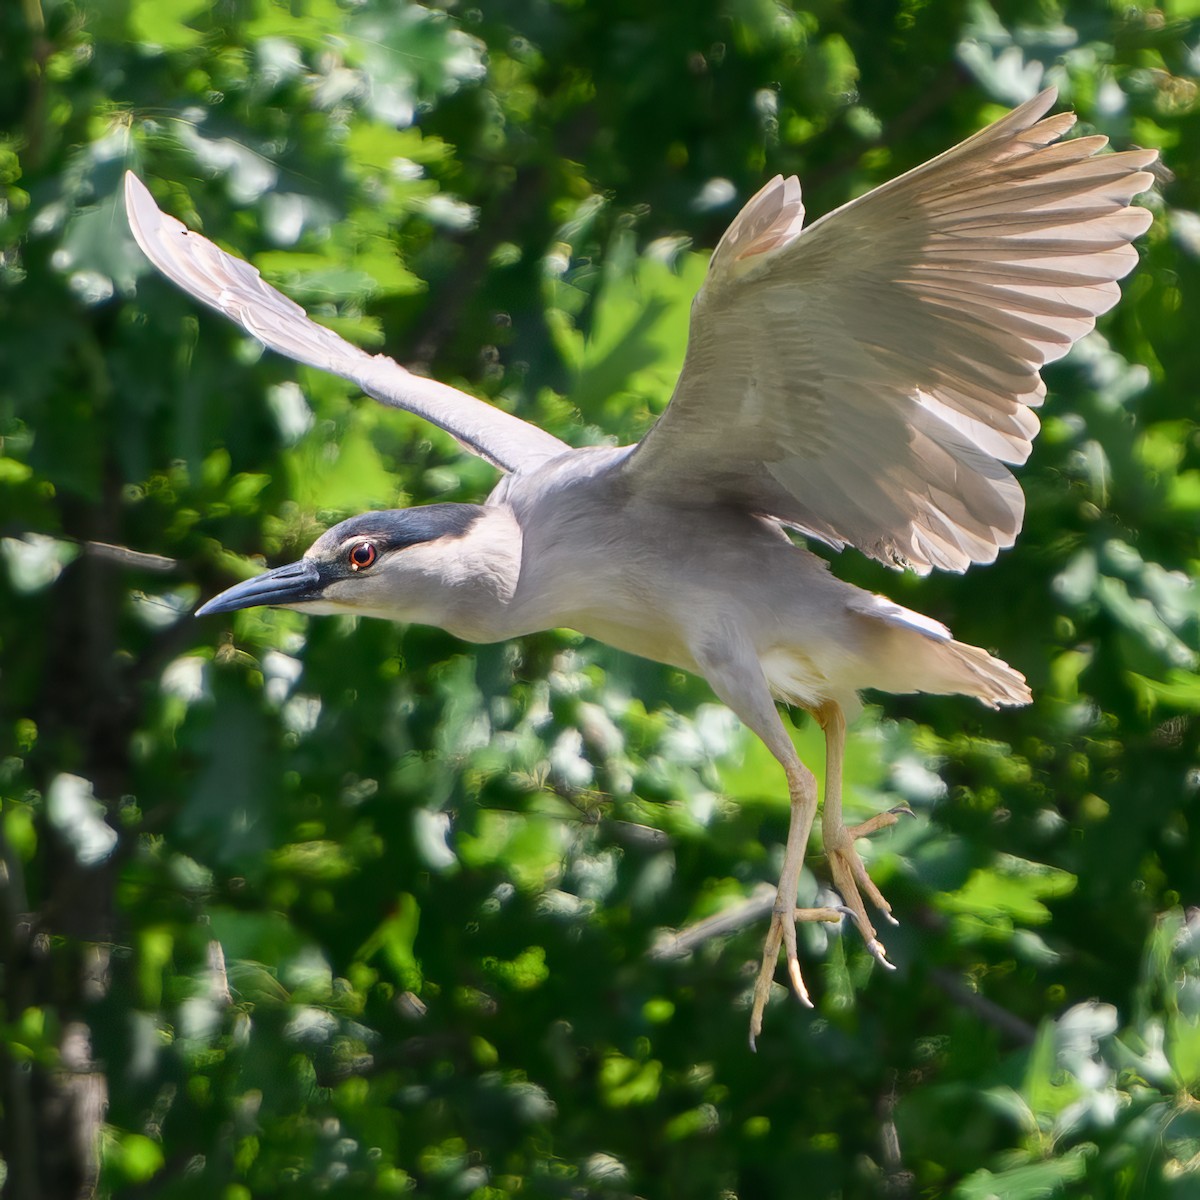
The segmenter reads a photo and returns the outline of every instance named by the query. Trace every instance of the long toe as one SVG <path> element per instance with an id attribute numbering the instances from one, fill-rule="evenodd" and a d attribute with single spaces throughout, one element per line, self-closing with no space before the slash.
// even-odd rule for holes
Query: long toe
<path id="1" fill-rule="evenodd" d="M 857 825 L 845 828 L 845 833 L 851 843 L 861 837 L 865 837 L 896 824 L 901 815 L 916 817 L 913 811 L 908 805 L 901 805 L 876 815 Z"/>
<path id="2" fill-rule="evenodd" d="M 765 942 L 762 959 L 755 985 L 750 1023 L 749 1042 L 752 1051 L 756 1051 L 756 1039 L 762 1028 L 762 1018 L 771 990 L 778 958 L 779 949 L 783 939 L 784 922 L 780 913 L 776 910 L 773 914 Z"/>
<path id="3" fill-rule="evenodd" d="M 854 839 L 893 823 L 899 818 L 893 813 L 884 813 L 858 826 L 833 832 L 825 846 L 834 886 L 852 913 L 869 951 L 881 964 L 893 970 L 893 965 L 887 960 L 885 947 L 879 939 L 866 907 L 867 900 L 891 925 L 899 924 L 891 910 L 891 906 L 871 879 L 854 845 Z"/>
<path id="4" fill-rule="evenodd" d="M 813 1007 L 800 967 L 796 931 L 796 922 L 815 921 L 839 923 L 846 910 L 831 907 L 801 908 L 778 905 L 772 911 L 771 924 L 765 941 L 763 955 L 755 985 L 750 1025 L 749 1042 L 752 1050 L 756 1050 L 756 1039 L 762 1028 L 762 1019 L 774 980 L 780 948 L 784 947 L 789 981 L 798 1000 L 807 1007 Z"/>

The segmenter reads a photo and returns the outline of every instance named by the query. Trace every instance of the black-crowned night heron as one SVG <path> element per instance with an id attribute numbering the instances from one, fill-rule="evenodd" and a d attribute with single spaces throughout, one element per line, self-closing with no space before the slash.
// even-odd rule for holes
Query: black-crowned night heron
<path id="1" fill-rule="evenodd" d="M 989 706 L 1025 704 L 1031 697 L 1022 675 L 983 650 L 957 642 L 939 623 L 838 580 L 822 560 L 789 539 L 785 527 L 900 567 L 961 571 L 1012 544 L 1023 517 L 1023 494 L 1006 465 L 1027 459 L 1045 389 L 1038 370 L 1066 352 L 1120 296 L 1116 283 L 1138 260 L 1130 243 L 1152 219 L 1129 201 L 1152 183 L 1153 150 L 1098 155 L 1104 136 L 1057 141 L 1075 122 L 1069 112 L 1042 119 L 1056 98 L 1049 89 L 958 146 L 803 229 L 799 181 L 775 177 L 745 206 L 722 238 L 694 303 L 686 359 L 669 408 L 637 446 L 574 448 L 510 414 L 350 345 L 263 281 L 256 270 L 160 212 L 139 180 L 127 176 L 127 206 L 134 235 L 147 256 L 170 279 L 282 354 L 348 378 L 374 398 L 432 420 L 506 473 L 483 505 L 442 504 L 355 516 L 323 534 L 301 560 L 238 584 L 201 607 L 203 614 L 271 604 L 313 613 L 355 613 L 436 625 L 468 641 L 487 642 L 568 626 L 623 650 L 697 673 L 769 748 L 785 770 L 792 806 L 785 858 L 753 1001 L 751 1043 L 758 1032 L 782 944 L 793 991 L 808 1003 L 797 956 L 795 921 L 838 919 L 838 909 L 796 909 L 798 881 L 817 806 L 817 787 L 781 723 L 776 698 L 809 710 L 823 726 L 827 750 L 822 835 L 833 881 L 877 960 L 887 963 L 863 897 L 891 921 L 890 907 L 868 877 L 853 843 L 898 819 L 892 811 L 847 829 L 842 816 L 841 773 L 846 722 L 861 689 L 972 695 Z"/>

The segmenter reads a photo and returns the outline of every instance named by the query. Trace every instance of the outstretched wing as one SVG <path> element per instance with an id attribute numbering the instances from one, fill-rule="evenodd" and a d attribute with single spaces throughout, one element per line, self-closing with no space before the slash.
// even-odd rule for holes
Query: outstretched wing
<path id="1" fill-rule="evenodd" d="M 370 355 L 310 319 L 300 306 L 264 282 L 256 268 L 230 255 L 157 208 L 147 188 L 131 173 L 126 174 L 126 206 L 131 229 L 140 248 L 163 274 L 194 297 L 227 316 L 268 347 L 298 361 L 347 378 L 381 403 L 415 413 L 443 428 L 468 449 L 506 471 L 526 470 L 568 449 L 567 445 L 539 428 L 452 387 L 411 373 L 385 355 Z"/>
<path id="2" fill-rule="evenodd" d="M 1068 113 L 1041 119 L 1057 96 L 1049 89 L 965 142 L 824 217 L 802 233 L 799 183 L 777 177 L 746 205 L 720 243 L 694 306 L 685 365 L 669 407 L 623 468 L 633 487 L 676 500 L 731 503 L 781 520 L 840 548 L 849 543 L 885 563 L 960 571 L 1012 544 L 1023 518 L 1024 496 L 1005 464 L 1024 462 L 1039 424 L 1032 409 L 1045 398 L 1039 368 L 1063 355 L 1120 297 L 1116 282 L 1138 261 L 1130 242 L 1150 225 L 1151 213 L 1128 204 L 1152 183 L 1153 150 L 1096 155 L 1108 140 L 1098 135 L 1058 143 L 1075 119 Z"/>

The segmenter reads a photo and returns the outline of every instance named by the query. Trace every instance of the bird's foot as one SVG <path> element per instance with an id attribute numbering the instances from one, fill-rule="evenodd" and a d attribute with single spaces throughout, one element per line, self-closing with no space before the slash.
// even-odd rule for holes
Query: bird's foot
<path id="1" fill-rule="evenodd" d="M 781 945 L 785 948 L 788 976 L 794 993 L 803 1005 L 813 1006 L 802 977 L 797 952 L 796 921 L 810 921 L 839 922 L 848 910 L 827 907 L 815 908 L 798 908 L 784 897 L 781 889 L 772 912 L 771 922 L 764 946 L 763 958 L 755 985 L 750 1025 L 749 1043 L 752 1050 L 756 1050 L 756 1039 L 762 1028 L 762 1018 L 773 982 Z"/>
<path id="2" fill-rule="evenodd" d="M 823 833 L 824 845 L 831 871 L 834 887 L 842 897 L 863 937 L 869 952 L 886 968 L 894 969 L 867 913 L 864 897 L 880 912 L 885 920 L 894 926 L 900 924 L 892 914 L 891 906 L 871 879 L 854 846 L 855 841 L 896 823 L 901 815 L 914 816 L 908 805 L 901 805 L 849 828 L 839 822 L 833 825 L 826 824 Z"/>

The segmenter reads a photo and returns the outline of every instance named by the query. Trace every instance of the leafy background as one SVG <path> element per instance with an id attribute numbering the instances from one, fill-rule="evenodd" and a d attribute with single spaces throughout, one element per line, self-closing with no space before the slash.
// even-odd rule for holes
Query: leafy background
<path id="1" fill-rule="evenodd" d="M 830 0 L 805 8 L 762 0 L 544 0 L 424 6 L 387 0 L 23 0 L 0 7 L 0 979 L 0 1165 L 6 1196 L 304 1197 L 316 1195 L 758 1197 L 1196 1196 L 1200 1143 L 1200 788 L 1197 564 L 1200 557 L 1198 4 Z M 482 649 L 429 629 L 259 611 L 197 623 L 188 614 L 201 597 L 301 550 L 329 522 L 366 507 L 483 497 L 495 474 L 421 422 L 362 402 L 348 386 L 272 356 L 156 278 L 130 242 L 118 195 L 123 170 L 138 171 L 164 207 L 241 254 L 346 336 L 483 395 L 575 442 L 637 437 L 667 401 L 705 255 L 742 201 L 772 172 L 799 173 L 814 216 L 942 150 L 1051 81 L 1089 129 L 1164 152 L 1152 227 L 1120 307 L 1049 378 L 1044 431 L 1021 478 L 1030 502 L 1024 538 L 994 566 L 922 581 L 844 554 L 838 573 L 940 619 L 1023 669 L 1037 695 L 1031 708 L 992 715 L 967 700 L 877 697 L 850 737 L 848 810 L 862 816 L 904 800 L 919 816 L 871 843 L 869 862 L 904 923 L 888 940 L 898 972 L 876 970 L 851 931 L 804 930 L 813 1013 L 776 992 L 756 1056 L 745 1046 L 749 991 L 788 815 L 779 769 L 696 681 L 558 631 Z M 682 944 L 672 934 L 719 912 L 732 931 Z M 820 737 L 797 716 L 797 744 L 819 770 Z M 815 897 L 829 876 L 816 855 L 801 890 Z"/>

